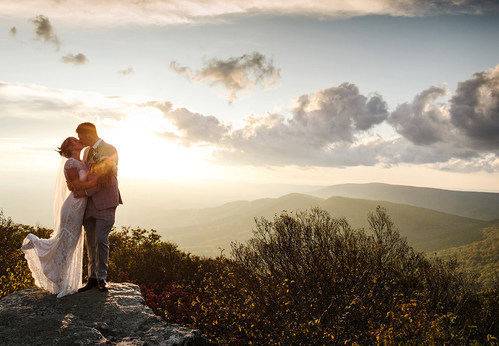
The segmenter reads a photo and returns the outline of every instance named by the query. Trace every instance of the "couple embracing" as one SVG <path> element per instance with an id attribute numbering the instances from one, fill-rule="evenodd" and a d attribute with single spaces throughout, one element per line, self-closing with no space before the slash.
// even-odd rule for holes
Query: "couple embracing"
<path id="1" fill-rule="evenodd" d="M 108 291 L 107 274 L 109 255 L 109 245 L 108 236 L 114 224 L 116 207 L 122 202 L 118 187 L 117 174 L 118 155 L 115 148 L 99 138 L 94 124 L 86 122 L 79 125 L 76 130 L 79 139 L 72 137 L 65 139 L 58 151 L 63 159 L 56 185 L 54 204 L 55 227 L 50 239 L 41 239 L 33 234 L 28 234 L 24 241 L 21 249 L 24 253 L 36 285 L 60 297 L 98 287 L 100 292 Z M 81 287 L 82 278 L 83 240 L 84 236 L 87 247 L 88 263 L 88 280 L 85 286 Z M 83 159 L 79 158 L 83 149 Z"/>

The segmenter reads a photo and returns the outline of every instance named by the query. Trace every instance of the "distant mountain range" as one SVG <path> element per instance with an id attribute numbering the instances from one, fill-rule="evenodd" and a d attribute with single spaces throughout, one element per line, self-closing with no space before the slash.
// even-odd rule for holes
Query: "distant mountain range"
<path id="1" fill-rule="evenodd" d="M 476 192 L 462 191 L 455 191 L 439 189 L 376 183 L 370 183 L 366 184 L 344 184 L 331 186 L 310 192 L 309 194 L 315 196 L 323 198 L 328 198 L 332 196 L 339 196 L 372 200 L 386 201 L 411 205 L 435 210 L 457 215 L 483 220 L 490 220 L 499 219 L 499 193 Z"/>
<path id="2" fill-rule="evenodd" d="M 277 198 L 268 198 L 251 201 L 236 201 L 212 208 L 166 211 L 162 216 L 163 221 L 156 227 L 165 240 L 176 242 L 180 248 L 199 255 L 218 255 L 223 248 L 228 253 L 231 241 L 245 241 L 251 237 L 255 217 L 263 217 L 270 219 L 284 210 L 291 212 L 308 209 L 318 206 L 326 210 L 335 218 L 345 217 L 353 228 L 368 228 L 367 216 L 379 205 L 385 208 L 402 235 L 418 250 L 431 252 L 443 249 L 469 244 L 482 239 L 481 230 L 488 224 L 488 220 L 499 219 L 499 194 L 475 192 L 463 192 L 381 184 L 348 184 L 333 186 L 314 191 L 309 194 L 290 194 Z M 343 197 L 348 194 L 357 198 Z"/>

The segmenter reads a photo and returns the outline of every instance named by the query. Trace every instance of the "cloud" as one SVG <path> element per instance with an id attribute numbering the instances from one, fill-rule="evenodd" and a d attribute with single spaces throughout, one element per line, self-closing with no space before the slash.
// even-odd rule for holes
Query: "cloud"
<path id="1" fill-rule="evenodd" d="M 9 31 L 9 34 L 13 37 L 15 37 L 17 34 L 17 29 L 16 27 L 12 27 Z"/>
<path id="2" fill-rule="evenodd" d="M 93 119 L 105 118 L 114 119 L 119 119 L 125 116 L 127 110 L 137 105 L 126 102 L 123 98 L 109 97 L 95 93 L 49 88 L 41 86 L 25 84 L 0 82 L 0 114 L 0 118 L 35 119 L 51 119 L 58 118 L 65 119 L 69 116 L 80 118 Z"/>
<path id="3" fill-rule="evenodd" d="M 127 69 L 117 71 L 119 72 L 119 73 L 125 76 L 131 74 L 135 73 L 134 72 L 134 69 L 132 67 L 128 67 Z"/>
<path id="4" fill-rule="evenodd" d="M 358 89 L 354 84 L 345 83 L 340 86 L 318 91 L 311 95 L 303 95 L 298 98 L 295 105 L 292 109 L 292 117 L 288 120 L 282 114 L 270 113 L 261 117 L 251 116 L 246 119 L 246 125 L 241 129 L 232 132 L 231 136 L 222 143 L 227 146 L 216 153 L 219 158 L 233 160 L 237 155 L 237 161 L 245 161 L 250 164 L 265 165 L 272 164 L 283 165 L 287 164 L 308 165 L 332 165 L 359 164 L 361 152 L 351 155 L 344 156 L 345 148 L 355 147 L 360 137 L 376 125 L 382 123 L 388 116 L 386 105 L 380 95 L 365 96 L 360 94 Z M 375 157 L 369 157 L 367 161 L 372 161 Z"/>
<path id="5" fill-rule="evenodd" d="M 436 87 L 432 87 L 417 95 L 414 99 L 412 103 L 405 103 L 397 107 L 391 114 L 389 119 L 389 123 L 394 126 L 395 130 L 403 136 L 415 144 L 420 145 L 429 145 L 444 140 L 451 130 L 448 114 L 446 114 L 447 108 L 443 105 L 434 104 L 439 97 L 445 96 L 447 92 L 444 88 Z"/>
<path id="6" fill-rule="evenodd" d="M 356 133 L 370 129 L 373 126 L 381 123 L 387 118 L 388 114 L 387 107 L 381 96 L 376 94 L 369 97 L 359 94 L 359 90 L 355 85 L 348 83 L 343 83 L 340 86 L 318 91 L 312 95 L 303 95 L 299 97 L 293 110 L 293 117 L 289 122 L 289 126 L 297 130 L 305 136 L 316 142 L 321 146 L 327 143 L 342 141 L 352 142 L 355 138 Z"/>
<path id="7" fill-rule="evenodd" d="M 42 15 L 38 15 L 38 16 L 30 21 L 36 26 L 35 39 L 54 44 L 58 50 L 61 44 L 49 20 L 46 16 Z"/>
<path id="8" fill-rule="evenodd" d="M 133 23 L 143 25 L 164 25 L 205 21 L 219 21 L 221 16 L 250 14 L 291 15 L 313 16 L 320 18 L 340 18 L 373 15 L 404 16 L 425 16 L 445 14 L 487 14 L 499 12 L 499 5 L 497 1 L 485 0 L 377 0 L 335 1 L 313 0 L 304 1 L 300 0 L 263 0 L 251 2 L 244 0 L 143 0 L 133 1 L 111 0 L 77 0 L 54 3 L 54 0 L 26 0 L 16 2 L 0 1 L 0 12 L 10 17 L 24 18 L 31 15 L 35 11 L 43 11 L 46 15 L 59 20 L 67 20 L 76 25 L 86 24 L 106 26 L 110 25 L 121 26 Z"/>
<path id="9" fill-rule="evenodd" d="M 363 95 L 355 84 L 348 83 L 298 96 L 288 110 L 248 116 L 242 126 L 235 128 L 213 115 L 200 114 L 185 108 L 176 108 L 170 101 L 128 101 L 123 98 L 19 84 L 0 83 L 0 118 L 41 119 L 70 116 L 88 119 L 120 119 L 129 114 L 153 114 L 161 119 L 162 126 L 155 131 L 166 140 L 187 147 L 204 147 L 214 163 L 227 165 L 280 166 L 294 165 L 302 167 L 320 166 L 327 167 L 418 165 L 444 170 L 464 172 L 478 171 L 499 172 L 499 65 L 493 69 L 473 74 L 471 78 L 459 83 L 453 95 L 443 87 L 432 86 L 416 95 L 412 100 L 400 105 L 390 113 L 382 96 L 374 93 Z"/>
<path id="10" fill-rule="evenodd" d="M 185 108 L 173 109 L 173 105 L 169 102 L 150 102 L 143 105 L 150 107 L 154 107 L 158 109 L 163 113 L 163 117 L 171 122 L 177 129 L 177 133 L 173 132 L 162 132 L 161 135 L 184 146 L 188 147 L 194 144 L 201 144 L 205 143 L 216 144 L 228 133 L 230 127 L 223 124 L 214 116 L 207 116 L 191 112 Z"/>
<path id="11" fill-rule="evenodd" d="M 473 147 L 478 149 L 493 150 L 499 153 L 499 64 L 496 67 L 490 70 L 482 72 L 474 73 L 472 78 L 466 81 L 459 83 L 456 91 L 450 101 L 450 121 L 463 135 L 467 137 Z"/>
<path id="12" fill-rule="evenodd" d="M 385 4 L 392 7 L 394 11 L 398 11 L 401 15 L 410 16 L 440 15 L 447 14 L 465 14 L 480 15 L 490 13 L 497 13 L 499 10 L 499 6 L 498 2 L 487 0 L 408 0 L 393 0 L 385 2 Z"/>
<path id="13" fill-rule="evenodd" d="M 80 53 L 79 53 L 75 55 L 71 54 L 68 54 L 62 57 L 62 61 L 65 63 L 70 63 L 76 65 L 83 65 L 87 63 L 89 61 L 88 60 L 84 54 Z"/>
<path id="14" fill-rule="evenodd" d="M 496 172 L 499 168 L 499 157 L 496 142 L 499 131 L 496 126 L 497 106 L 497 68 L 489 71 L 474 74 L 473 78 L 460 84 L 449 101 L 438 101 L 450 93 L 443 87 L 430 87 L 415 96 L 413 100 L 402 104 L 390 113 L 382 96 L 377 94 L 363 95 L 354 84 L 348 83 L 299 96 L 289 110 L 289 114 L 272 112 L 260 116 L 252 114 L 246 118 L 243 127 L 235 129 L 219 121 L 216 117 L 194 113 L 185 108 L 175 109 L 170 102 L 154 102 L 147 105 L 161 110 L 164 118 L 169 120 L 176 130 L 161 133 L 166 139 L 186 146 L 207 145 L 213 148 L 213 160 L 218 163 L 232 165 L 277 166 L 295 165 L 303 167 L 315 166 L 336 167 L 412 164 L 437 168 L 443 170 Z M 390 137 L 381 134 L 378 125 L 391 126 L 397 135 Z M 473 104 L 473 112 L 468 111 Z M 486 135 L 478 135 L 484 130 Z M 468 121 L 461 121 L 463 116 Z"/>
<path id="15" fill-rule="evenodd" d="M 391 114 L 388 121 L 400 135 L 417 145 L 432 145 L 438 142 L 446 143 L 455 148 L 467 148 L 476 152 L 489 152 L 499 153 L 499 64 L 496 67 L 487 71 L 474 73 L 471 79 L 458 83 L 457 89 L 447 103 L 437 103 L 438 98 L 447 95 L 448 91 L 441 87 L 431 87 L 417 95 L 412 102 L 399 105 Z"/>
<path id="16" fill-rule="evenodd" d="M 437 102 L 449 93 L 444 87 L 431 87 L 416 95 L 412 101 L 401 104 L 390 115 L 381 96 L 375 94 L 370 96 L 361 95 L 355 85 L 347 83 L 297 98 L 295 106 L 291 108 L 292 116 L 289 120 L 282 114 L 270 113 L 259 117 L 254 115 L 247 118 L 245 126 L 224 137 L 222 143 L 215 152 L 215 157 L 221 162 L 256 165 L 286 165 L 339 167 L 380 164 L 387 166 L 402 164 L 429 165 L 443 170 L 478 171 L 496 172 L 499 168 L 499 65 L 493 69 L 473 74 L 473 78 L 459 84 L 456 91 L 449 101 Z M 390 125 L 401 136 L 388 138 L 377 133 L 375 126 L 379 124 Z"/>
<path id="17" fill-rule="evenodd" d="M 212 59 L 206 62 L 204 67 L 201 70 L 194 72 L 187 67 L 179 66 L 176 61 L 171 62 L 170 66 L 172 70 L 179 74 L 187 76 L 191 82 L 207 83 L 211 86 L 219 84 L 223 85 L 228 93 L 227 97 L 230 103 L 238 99 L 237 94 L 242 91 L 251 92 L 258 84 L 267 87 L 276 84 L 280 79 L 280 70 L 274 67 L 272 61 L 267 61 L 266 57 L 260 53 L 254 52 L 255 53 L 230 58 L 226 60 L 218 59 Z"/>

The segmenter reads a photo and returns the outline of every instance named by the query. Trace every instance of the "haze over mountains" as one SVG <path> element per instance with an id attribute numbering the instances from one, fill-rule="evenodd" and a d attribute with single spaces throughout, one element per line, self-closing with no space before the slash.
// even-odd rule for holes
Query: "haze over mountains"
<path id="1" fill-rule="evenodd" d="M 467 244 L 481 240 L 481 231 L 488 223 L 487 221 L 499 218 L 499 194 L 493 193 L 454 191 L 382 184 L 353 184 L 337 185 L 312 191 L 308 194 L 291 193 L 278 198 L 267 198 L 250 201 L 237 201 L 210 208 L 183 210 L 166 210 L 156 222 L 158 231 L 165 240 L 176 242 L 182 248 L 195 254 L 215 256 L 223 249 L 229 251 L 231 241 L 244 241 L 251 237 L 255 217 L 271 218 L 284 210 L 291 212 L 308 209 L 318 206 L 326 210 L 335 218 L 345 217 L 353 228 L 368 228 L 367 217 L 379 205 L 385 208 L 402 235 L 407 237 L 410 244 L 420 251 L 434 251 Z"/>

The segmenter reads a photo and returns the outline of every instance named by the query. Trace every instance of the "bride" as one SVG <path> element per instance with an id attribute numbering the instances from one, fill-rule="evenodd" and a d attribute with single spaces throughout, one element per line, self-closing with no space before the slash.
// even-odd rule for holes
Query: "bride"
<path id="1" fill-rule="evenodd" d="M 50 239 L 41 239 L 31 233 L 25 238 L 21 249 L 24 253 L 33 277 L 35 281 L 35 285 L 57 295 L 58 298 L 77 292 L 82 280 L 83 239 L 82 222 L 87 202 L 86 198 L 77 198 L 68 190 L 66 181 L 76 189 L 83 189 L 97 185 L 97 176 L 89 174 L 85 163 L 80 160 L 80 155 L 83 145 L 76 137 L 68 137 L 62 144 L 58 151 L 65 161 L 61 162 L 61 167 L 56 185 L 56 192 L 54 198 L 54 207 L 55 227 Z"/>

